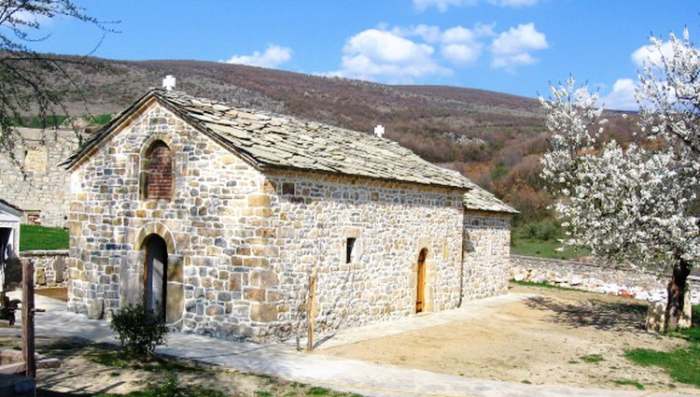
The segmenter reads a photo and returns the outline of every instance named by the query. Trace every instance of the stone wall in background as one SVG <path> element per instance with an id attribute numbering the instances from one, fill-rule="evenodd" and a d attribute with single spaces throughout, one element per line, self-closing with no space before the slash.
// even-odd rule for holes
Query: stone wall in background
<path id="1" fill-rule="evenodd" d="M 66 260 L 69 254 L 69 250 L 36 250 L 34 251 L 25 251 L 21 253 L 20 257 L 24 260 L 28 259 L 33 261 L 34 267 L 34 282 L 37 287 L 46 287 L 65 286 L 69 275 L 66 266 Z"/>
<path id="2" fill-rule="evenodd" d="M 16 145 L 14 153 L 15 161 L 4 155 L 0 157 L 0 198 L 22 209 L 25 213 L 23 222 L 62 227 L 66 225 L 67 207 L 67 195 L 69 187 L 69 174 L 60 164 L 67 158 L 78 145 L 78 138 L 72 130 L 51 130 L 43 131 L 39 129 L 17 128 L 23 139 Z"/>
<path id="3" fill-rule="evenodd" d="M 611 267 L 598 263 L 568 261 L 515 255 L 511 255 L 510 279 L 518 281 L 545 282 L 550 284 L 596 292 L 633 297 L 640 300 L 661 301 L 666 299 L 666 285 L 669 279 L 669 275 L 650 273 L 644 273 L 628 269 Z M 700 288 L 700 278 L 691 275 L 691 301 L 695 304 L 700 303 L 700 293 L 695 292 Z"/>

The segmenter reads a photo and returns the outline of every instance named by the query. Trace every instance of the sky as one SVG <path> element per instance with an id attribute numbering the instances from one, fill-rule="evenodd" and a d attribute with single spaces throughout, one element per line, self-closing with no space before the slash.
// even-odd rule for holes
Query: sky
<path id="1" fill-rule="evenodd" d="M 106 21 L 121 21 L 109 27 L 119 31 L 105 35 L 96 27 L 64 18 L 44 22 L 42 30 L 50 35 L 32 46 L 39 51 L 82 55 L 92 53 L 100 57 L 125 60 L 188 59 L 247 64 L 304 73 L 362 79 L 391 84 L 434 84 L 477 88 L 533 97 L 547 94 L 549 85 L 573 76 L 599 93 L 607 108 L 634 109 L 633 91 L 637 73 L 643 63 L 653 58 L 655 49 L 648 47 L 650 34 L 666 40 L 672 31 L 679 35 L 686 26 L 692 39 L 700 33 L 700 1 L 549 0 L 377 0 L 371 1 L 195 0 L 76 0 L 89 14 Z"/>

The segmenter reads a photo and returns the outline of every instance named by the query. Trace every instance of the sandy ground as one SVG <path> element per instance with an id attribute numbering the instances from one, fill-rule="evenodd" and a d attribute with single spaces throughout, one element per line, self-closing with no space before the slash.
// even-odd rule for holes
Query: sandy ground
<path id="1" fill-rule="evenodd" d="M 323 349 L 317 353 L 427 370 L 455 375 L 538 384 L 562 384 L 611 388 L 632 388 L 614 383 L 620 380 L 634 380 L 644 384 L 647 390 L 672 390 L 700 394 L 700 390 L 687 385 L 677 384 L 659 368 L 641 367 L 628 362 L 623 356 L 624 350 L 632 348 L 647 348 L 667 350 L 687 344 L 683 340 L 650 334 L 640 329 L 646 310 L 645 304 L 631 299 L 576 291 L 514 286 L 510 292 L 536 294 L 520 302 L 508 302 L 487 311 L 475 321 L 462 321 Z M 596 363 L 584 361 L 583 356 L 600 354 L 604 360 Z"/>

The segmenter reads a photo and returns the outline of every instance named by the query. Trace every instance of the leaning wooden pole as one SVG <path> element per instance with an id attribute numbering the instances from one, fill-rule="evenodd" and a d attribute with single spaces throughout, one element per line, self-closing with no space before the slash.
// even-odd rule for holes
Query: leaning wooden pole
<path id="1" fill-rule="evenodd" d="M 310 275 L 309 281 L 309 286 L 307 306 L 307 351 L 312 351 L 314 346 L 314 336 L 315 310 L 314 303 L 315 305 L 316 276 L 315 272 Z"/>
<path id="2" fill-rule="evenodd" d="M 34 320 L 34 291 L 33 268 L 33 262 L 26 259 L 22 261 L 22 347 L 23 355 L 26 367 L 25 373 L 27 377 L 35 378 L 36 374 L 35 349 Z"/>

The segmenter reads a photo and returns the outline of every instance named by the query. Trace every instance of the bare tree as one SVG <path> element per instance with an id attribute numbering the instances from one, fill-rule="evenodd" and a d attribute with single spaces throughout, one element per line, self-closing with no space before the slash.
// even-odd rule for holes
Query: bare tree
<path id="1" fill-rule="evenodd" d="M 79 93 L 84 104 L 88 104 L 75 77 L 68 70 L 68 66 L 82 65 L 96 68 L 100 66 L 88 57 L 100 44 L 107 33 L 116 31 L 108 27 L 116 22 L 101 21 L 87 14 L 85 10 L 70 0 L 0 0 L 0 155 L 6 155 L 15 160 L 13 148 L 22 140 L 15 127 L 25 117 L 32 115 L 37 117 L 44 130 L 56 121 L 56 114 L 65 115 L 69 114 L 63 102 L 64 94 L 69 91 Z M 64 57 L 40 53 L 33 49 L 31 45 L 49 38 L 43 28 L 47 21 L 64 18 L 93 25 L 101 32 L 101 36 L 93 50 L 84 57 Z"/>

